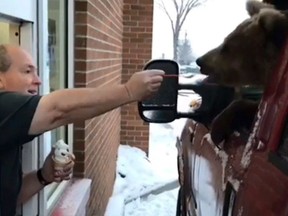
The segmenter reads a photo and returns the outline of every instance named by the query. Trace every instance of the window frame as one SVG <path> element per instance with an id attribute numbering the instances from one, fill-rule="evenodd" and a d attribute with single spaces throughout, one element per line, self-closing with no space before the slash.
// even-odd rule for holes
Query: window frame
<path id="1" fill-rule="evenodd" d="M 37 54 L 36 39 L 35 41 L 37 34 L 36 21 L 35 19 L 34 23 L 25 22 L 21 23 L 20 28 L 20 45 L 31 53 L 36 62 L 38 61 Z M 31 160 L 23 160 L 22 165 L 23 173 L 27 173 L 37 169 L 38 167 L 38 138 L 35 138 L 33 141 L 23 146 L 22 154 L 22 158 L 31 158 Z M 29 201 L 22 205 L 22 215 L 24 216 L 37 215 L 38 213 L 38 199 L 37 195 L 32 197 Z M 35 7 L 35 12 L 36 10 L 36 5 L 34 5 Z"/>
<path id="2" fill-rule="evenodd" d="M 48 51 L 48 0 L 38 1 L 38 19 L 39 23 L 38 28 L 38 38 L 40 46 L 38 48 L 39 62 L 38 60 L 39 70 L 40 76 L 43 82 L 40 92 L 41 95 L 46 94 L 50 92 L 49 73 L 49 66 L 47 62 L 48 56 L 47 49 Z M 67 84 L 68 88 L 74 88 L 74 1 L 67 1 L 67 35 L 67 52 L 64 54 L 67 55 Z M 39 216 L 43 216 L 48 215 L 54 208 L 56 203 L 65 189 L 68 185 L 70 181 L 65 181 L 53 186 L 49 188 L 49 186 L 43 189 L 39 194 Z M 42 135 L 39 139 L 41 144 L 38 151 L 39 157 L 39 168 L 42 165 L 46 157 L 50 150 L 51 145 L 51 132 L 49 131 Z M 73 125 L 71 124 L 67 126 L 67 142 L 70 146 L 71 151 L 73 151 Z M 51 194 L 49 198 L 49 194 Z"/>
<path id="3" fill-rule="evenodd" d="M 0 14 L 0 21 L 4 21 L 10 24 L 16 24 L 19 31 L 19 37 L 17 43 L 15 37 L 12 42 L 8 42 L 10 43 L 19 45 L 28 51 L 33 57 L 37 62 L 36 50 L 37 52 L 35 39 L 36 37 L 36 31 L 35 26 L 36 20 L 23 20 L 22 17 L 9 17 L 9 9 L 5 11 L 6 8 L 0 8 L 7 14 L 3 16 L 3 13 Z M 23 144 L 22 157 L 26 159 L 22 161 L 22 167 L 23 173 L 28 173 L 38 168 L 38 162 L 37 164 L 38 156 L 38 140 L 37 138 L 32 141 L 24 145 Z M 38 201 L 37 196 L 33 196 L 29 201 L 22 205 L 17 208 L 17 214 L 25 216 L 38 215 Z M 26 0 L 25 4 L 27 4 L 29 8 L 35 6 L 32 1 Z M 12 4 L 8 7 L 15 6 L 17 9 L 17 5 Z M 35 15 L 36 13 L 36 6 L 35 8 Z M 25 13 L 22 15 L 27 16 Z M 30 16 L 33 17 L 33 14 Z M 27 160 L 27 158 L 31 160 Z"/>
<path id="4" fill-rule="evenodd" d="M 13 1 L 3 0 L 5 1 L 0 1 L 0 15 L 5 17 L 6 16 L 9 21 L 14 18 L 16 21 L 21 20 L 29 22 L 35 22 L 36 20 L 36 1 L 34 0 L 22 0 L 21 4 L 20 5 L 18 1 Z"/>

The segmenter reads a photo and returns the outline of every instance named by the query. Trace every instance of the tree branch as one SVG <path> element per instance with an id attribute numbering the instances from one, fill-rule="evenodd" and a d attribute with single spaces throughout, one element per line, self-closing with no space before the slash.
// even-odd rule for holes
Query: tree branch
<path id="1" fill-rule="evenodd" d="M 179 12 L 179 7 L 177 1 L 178 0 L 173 0 L 173 1 L 176 11 L 177 15 Z"/>
<path id="2" fill-rule="evenodd" d="M 184 10 L 182 15 L 181 13 L 180 22 L 179 21 L 180 28 L 181 28 L 183 24 L 186 19 L 187 16 L 192 9 L 200 5 L 207 0 L 189 0 L 191 1 L 187 1 L 184 7 Z"/>
<path id="3" fill-rule="evenodd" d="M 159 4 L 160 8 L 164 11 L 168 18 L 170 22 L 172 29 L 174 35 L 175 29 L 174 25 L 173 20 L 164 4 L 163 0 L 161 0 L 161 3 Z"/>
<path id="4" fill-rule="evenodd" d="M 174 8 L 176 11 L 176 16 L 174 16 L 174 14 L 172 19 L 172 14 L 168 12 L 167 8 L 165 7 L 164 0 L 158 0 L 161 2 L 160 7 L 165 13 L 169 19 L 172 28 L 173 34 L 173 45 L 174 51 L 173 49 L 174 54 L 174 58 L 177 59 L 177 51 L 179 36 L 182 26 L 186 19 L 188 14 L 193 8 L 198 6 L 208 0 L 170 0 L 174 6 Z M 169 2 L 167 1 L 169 0 L 165 0 L 165 3 Z"/>
<path id="5" fill-rule="evenodd" d="M 178 14 L 182 15 L 184 11 L 184 6 L 183 8 L 184 2 L 184 0 L 181 0 L 180 10 Z"/>

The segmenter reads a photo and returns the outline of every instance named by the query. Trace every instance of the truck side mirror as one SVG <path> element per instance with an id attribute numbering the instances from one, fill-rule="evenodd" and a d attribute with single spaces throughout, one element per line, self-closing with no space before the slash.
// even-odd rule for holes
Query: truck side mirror
<path id="1" fill-rule="evenodd" d="M 151 98 L 147 100 L 138 103 L 138 109 L 140 117 L 146 122 L 163 123 L 171 122 L 175 120 L 177 115 L 177 95 L 179 68 L 178 63 L 174 61 L 170 60 L 161 59 L 159 60 L 153 60 L 149 62 L 145 65 L 144 70 L 153 69 L 159 69 L 165 71 L 165 76 L 161 86 L 158 92 Z"/>

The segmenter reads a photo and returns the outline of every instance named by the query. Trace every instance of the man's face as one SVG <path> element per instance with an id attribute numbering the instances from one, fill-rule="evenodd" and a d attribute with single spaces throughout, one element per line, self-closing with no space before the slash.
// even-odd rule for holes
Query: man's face
<path id="1" fill-rule="evenodd" d="M 8 71 L 4 72 L 0 72 L 0 89 L 28 94 L 34 94 L 32 95 L 38 94 L 38 88 L 41 84 L 41 81 L 37 73 L 37 69 L 35 65 L 31 56 L 27 52 L 22 49 L 18 47 L 7 47 L 8 54 L 11 57 L 12 63 Z"/>

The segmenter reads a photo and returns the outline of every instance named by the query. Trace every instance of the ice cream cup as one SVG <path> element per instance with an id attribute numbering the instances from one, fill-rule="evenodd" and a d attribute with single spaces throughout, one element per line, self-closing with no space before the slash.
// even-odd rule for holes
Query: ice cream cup
<path id="1" fill-rule="evenodd" d="M 70 160 L 68 160 L 65 162 L 60 161 L 56 159 L 54 155 L 53 154 L 52 158 L 54 162 L 54 169 L 58 171 L 63 171 L 64 167 L 72 161 L 71 157 Z"/>

